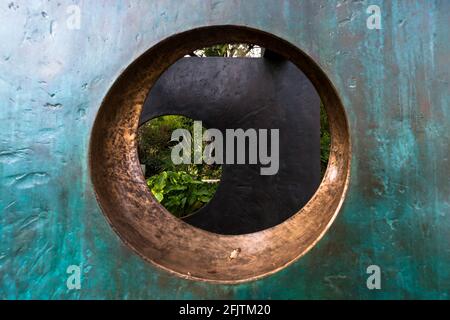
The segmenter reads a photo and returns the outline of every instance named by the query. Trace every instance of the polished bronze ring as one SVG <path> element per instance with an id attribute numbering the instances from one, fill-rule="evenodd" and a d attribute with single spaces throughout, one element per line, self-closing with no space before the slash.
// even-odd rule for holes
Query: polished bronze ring
<path id="1" fill-rule="evenodd" d="M 343 105 L 333 85 L 324 72 L 312 59 L 294 45 L 272 34 L 247 27 L 226 25 L 199 28 L 176 34 L 156 44 L 137 59 L 121 74 L 107 94 L 98 112 L 93 128 L 90 142 L 89 161 L 91 178 L 100 207 L 114 230 L 127 245 L 144 259 L 170 272 L 185 278 L 220 283 L 238 283 L 257 279 L 279 271 L 303 256 L 320 240 L 335 219 L 344 200 L 349 180 L 351 148 L 348 124 Z M 196 49 L 218 43 L 253 43 L 280 54 L 298 66 L 313 83 L 327 111 L 332 139 L 328 167 L 322 182 L 317 191 L 307 204 L 293 216 L 277 226 L 255 233 L 240 235 L 219 235 L 196 228 L 173 216 L 155 200 L 146 184 L 137 155 L 137 129 L 143 104 L 150 89 L 161 74 L 172 64 L 186 54 Z M 234 198 L 230 193 L 230 202 Z"/>

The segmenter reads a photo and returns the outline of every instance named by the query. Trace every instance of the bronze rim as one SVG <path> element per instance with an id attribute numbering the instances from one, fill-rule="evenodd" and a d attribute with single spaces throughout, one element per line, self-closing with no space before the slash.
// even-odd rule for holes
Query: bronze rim
<path id="1" fill-rule="evenodd" d="M 90 174 L 99 205 L 114 230 L 127 245 L 144 259 L 170 272 L 185 278 L 222 283 L 238 283 L 257 279 L 279 271 L 305 254 L 319 241 L 335 219 L 343 202 L 348 185 L 351 156 L 351 148 L 348 124 L 343 105 L 333 85 L 324 72 L 312 59 L 294 45 L 269 33 L 241 26 L 210 26 L 191 30 L 174 35 L 156 44 L 131 64 L 116 81 L 106 96 L 98 112 L 91 135 L 89 157 Z M 275 227 L 254 233 L 234 236 L 214 234 L 194 227 L 173 216 L 154 199 L 145 182 L 136 152 L 137 145 L 136 138 L 139 119 L 143 103 L 151 87 L 162 73 L 172 64 L 187 53 L 199 48 L 216 44 L 219 39 L 221 43 L 255 43 L 281 54 L 299 67 L 313 83 L 325 106 L 329 119 L 332 138 L 330 157 L 327 170 L 320 186 L 315 194 L 305 206 L 289 219 Z"/>

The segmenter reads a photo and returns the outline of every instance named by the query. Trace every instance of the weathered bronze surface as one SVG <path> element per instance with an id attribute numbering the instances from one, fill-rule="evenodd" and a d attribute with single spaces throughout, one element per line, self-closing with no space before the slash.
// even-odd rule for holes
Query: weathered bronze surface
<path id="1" fill-rule="evenodd" d="M 450 90 L 450 0 L 379 0 L 375 1 L 311 0 L 183 0 L 33 1 L 13 0 L 0 5 L 1 26 L 0 65 L 0 129 L 0 299 L 450 299 L 450 181 L 448 177 L 450 170 Z M 142 184 L 132 149 L 123 139 L 134 141 L 134 125 L 146 92 L 131 87 L 144 82 L 149 88 L 163 65 L 168 66 L 189 46 L 202 43 L 202 32 L 190 34 L 187 39 L 198 39 L 187 46 L 180 40 L 158 46 L 126 74 L 115 86 L 101 110 L 94 131 L 93 126 L 103 100 L 119 76 L 133 61 L 162 40 L 184 31 L 218 25 L 238 25 L 266 31 L 292 43 L 318 64 L 319 68 L 302 54 L 264 36 L 265 40 L 292 57 L 306 70 L 323 97 L 328 97 L 328 109 L 334 116 L 334 157 L 318 204 L 314 198 L 307 207 L 302 230 L 298 227 L 305 210 L 282 226 L 247 237 L 232 237 L 224 244 L 221 237 L 206 236 L 219 242 L 205 243 L 203 233 L 170 222 L 167 214 L 155 205 L 149 210 L 150 197 L 143 186 L 133 194 L 126 184 Z M 302 258 L 268 277 L 247 283 L 224 285 L 202 281 L 192 281 L 170 274 L 139 257 L 119 238 L 105 218 L 94 193 L 93 179 L 103 207 L 125 239 L 153 260 L 186 276 L 191 264 L 196 270 L 220 270 L 229 283 L 242 255 L 247 258 L 234 279 L 250 279 L 277 270 L 304 253 L 332 220 L 344 193 L 343 176 L 348 168 L 348 135 L 340 99 L 345 107 L 351 139 L 351 178 L 340 212 L 323 238 Z M 78 265 L 82 270 L 81 290 L 69 290 L 66 285 L 67 267 Z M 366 285 L 368 266 L 376 264 L 381 268 L 381 290 L 369 290 Z M 172 233 L 172 239 L 186 239 L 177 232 L 196 234 L 194 244 L 182 243 L 179 259 L 166 235 Z M 371 14 L 366 11 L 374 3 L 381 8 L 381 29 L 370 29 L 365 25 Z M 79 5 L 81 14 L 80 29 L 67 29 L 66 19 L 71 17 L 66 10 L 73 5 Z M 106 169 L 98 162 L 89 170 L 89 143 L 93 134 L 91 159 L 107 160 Z M 190 257 L 197 248 L 205 254 L 197 263 Z M 118 160 L 126 162 L 118 176 L 112 171 Z M 133 101 L 120 100 L 119 92 L 132 92 Z M 235 247 L 245 239 L 251 239 L 240 253 Z M 263 39 L 254 35 L 238 36 L 243 41 Z M 276 235 L 289 239 L 285 245 L 277 242 Z M 149 234 L 157 235 L 163 233 L 164 240 L 151 239 Z M 222 39 L 208 37 L 210 42 L 226 40 L 227 32 Z M 114 142 L 119 140 L 117 153 L 112 152 Z M 258 237 L 275 241 L 257 243 Z M 125 78 L 135 80 L 127 86 Z M 122 103 L 131 108 L 127 114 Z M 108 147 L 102 143 L 113 138 Z M 321 216 L 314 221 L 312 212 Z M 138 211 L 141 200 L 144 211 Z M 331 80 L 332 86 L 319 70 Z M 134 173 L 127 172 L 132 164 Z"/>
<path id="2" fill-rule="evenodd" d="M 174 35 L 155 45 L 130 65 L 116 81 L 103 102 L 94 124 L 90 145 L 90 172 L 98 200 L 111 225 L 124 242 L 143 258 L 171 272 L 187 278 L 223 283 L 234 283 L 257 279 L 282 269 L 309 251 L 323 236 L 337 215 L 344 199 L 349 179 L 351 152 L 348 125 L 343 105 L 333 85 L 314 61 L 293 45 L 268 33 L 245 27 L 229 25 L 199 28 Z M 161 74 L 172 64 L 187 53 L 197 48 L 215 44 L 219 38 L 221 43 L 256 43 L 281 55 L 295 64 L 307 75 L 320 95 L 329 116 L 332 144 L 328 168 L 322 183 L 312 199 L 297 213 L 286 221 L 272 228 L 251 234 L 228 236 L 211 233 L 191 226 L 172 216 L 152 197 L 145 183 L 136 153 L 136 134 L 143 103 L 149 90 Z"/>

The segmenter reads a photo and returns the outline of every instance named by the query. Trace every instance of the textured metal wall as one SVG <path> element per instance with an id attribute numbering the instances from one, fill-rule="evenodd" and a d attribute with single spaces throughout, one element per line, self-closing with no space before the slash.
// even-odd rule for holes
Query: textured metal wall
<path id="1" fill-rule="evenodd" d="M 138 1 L 0 1 L 0 211 L 0 298 L 156 298 L 160 299 L 183 298 L 450 298 L 450 201 L 449 124 L 450 2 L 446 0 L 424 1 L 257 1 L 218 1 L 190 0 Z M 353 156 L 349 192 L 338 218 L 326 235 L 305 257 L 274 275 L 254 282 L 236 285 L 218 285 L 180 279 L 145 263 L 122 243 L 106 221 L 97 204 L 88 172 L 88 146 L 91 128 L 102 99 L 119 74 L 136 58 L 155 43 L 172 34 L 197 27 L 217 24 L 243 25 L 270 32 L 295 44 L 319 63 L 336 87 L 346 108 L 351 132 Z M 366 286 L 366 268 L 373 263 L 381 267 L 382 273 L 382 290 L 368 290 Z M 82 290 L 68 290 L 66 286 L 68 265 L 82 265 Z M 380 5 L 382 15 L 382 30 L 371 30 L 366 27 L 367 7 L 372 4 Z M 67 23 L 73 11 L 71 4 L 79 5 L 81 16 L 80 30 Z"/>

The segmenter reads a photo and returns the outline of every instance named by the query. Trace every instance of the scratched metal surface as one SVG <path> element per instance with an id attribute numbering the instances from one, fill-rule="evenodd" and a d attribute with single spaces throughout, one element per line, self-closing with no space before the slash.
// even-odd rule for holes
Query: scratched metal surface
<path id="1" fill-rule="evenodd" d="M 259 1 L 255 0 L 237 1 L 172 0 L 156 1 L 10 1 L 0 1 L 0 298 L 70 299 L 85 298 L 261 298 L 282 299 L 335 298 L 378 299 L 401 298 L 450 298 L 450 204 L 449 121 L 450 41 L 449 37 L 450 1 L 433 1 Z M 116 78 L 133 60 L 158 41 L 176 32 L 211 24 L 231 24 L 244 25 L 271 32 L 294 43 L 317 61 L 335 85 L 348 112 L 353 152 L 350 188 L 340 215 L 327 234 L 310 253 L 289 267 L 265 279 L 240 285 L 217 285 L 180 279 L 145 263 L 121 242 L 107 223 L 97 204 L 87 169 L 87 156 L 90 131 L 101 101 Z M 66 286 L 66 268 L 73 264 L 83 266 L 82 289 L 69 291 Z M 373 263 L 382 268 L 382 289 L 371 291 L 366 288 L 366 268 Z M 366 29 L 367 7 L 371 4 L 380 5 L 382 12 L 382 30 Z M 81 30 L 70 30 L 66 28 L 67 6 L 77 2 L 81 9 Z"/>

